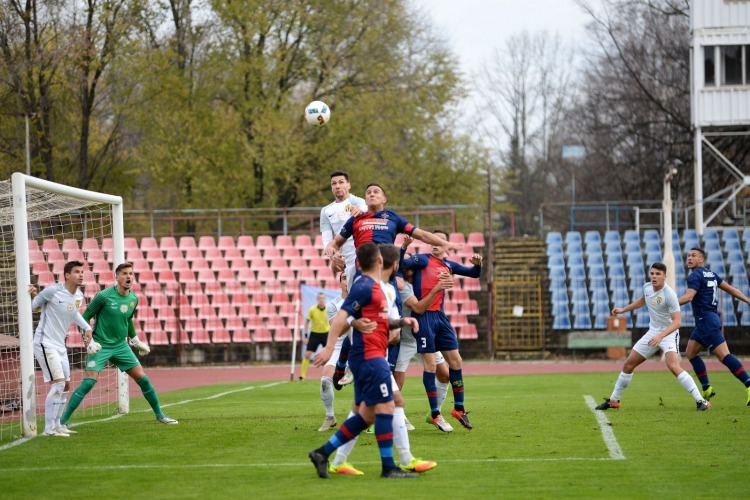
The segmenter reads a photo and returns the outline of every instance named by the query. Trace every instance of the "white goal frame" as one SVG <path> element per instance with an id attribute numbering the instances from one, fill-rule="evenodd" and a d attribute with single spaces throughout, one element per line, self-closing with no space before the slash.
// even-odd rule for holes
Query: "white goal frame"
<path id="1" fill-rule="evenodd" d="M 20 354 L 20 363 L 22 395 L 22 419 L 23 435 L 28 437 L 37 435 L 36 395 L 33 344 L 33 326 L 31 298 L 27 290 L 31 280 L 29 260 L 29 248 L 26 197 L 26 186 L 41 190 L 98 203 L 109 204 L 112 208 L 112 231 L 114 267 L 125 261 L 124 246 L 124 227 L 122 197 L 76 188 L 32 177 L 17 172 L 12 175 L 12 186 L 14 221 L 14 242 L 16 258 L 16 276 Z M 129 413 L 128 376 L 123 372 L 118 371 L 118 412 Z"/>

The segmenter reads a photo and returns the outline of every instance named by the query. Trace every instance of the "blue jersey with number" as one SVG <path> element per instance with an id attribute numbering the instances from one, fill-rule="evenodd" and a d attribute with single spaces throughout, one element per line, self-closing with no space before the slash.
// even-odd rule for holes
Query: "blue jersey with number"
<path id="1" fill-rule="evenodd" d="M 713 272 L 703 267 L 698 267 L 693 270 L 688 277 L 688 288 L 697 291 L 691 302 L 694 316 L 697 320 L 712 315 L 718 316 L 717 308 L 719 301 L 718 297 L 720 290 L 719 286 L 724 280 Z"/>
<path id="2" fill-rule="evenodd" d="M 367 275 L 363 275 L 355 281 L 349 294 L 340 308 L 356 319 L 363 317 L 378 323 L 376 328 L 372 333 L 364 334 L 355 329 L 353 331 L 349 361 L 353 362 L 372 359 L 378 357 L 385 358 L 389 336 L 389 321 L 388 317 L 389 309 L 387 298 L 381 286 Z"/>

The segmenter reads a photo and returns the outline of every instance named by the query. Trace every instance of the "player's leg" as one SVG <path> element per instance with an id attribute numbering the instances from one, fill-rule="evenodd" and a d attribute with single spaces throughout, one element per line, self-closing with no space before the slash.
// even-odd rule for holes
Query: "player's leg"
<path id="1" fill-rule="evenodd" d="M 746 405 L 750 406 L 750 378 L 741 361 L 731 354 L 728 347 L 728 345 L 725 341 L 713 348 L 713 353 L 739 381 L 743 383 L 746 389 L 747 395 Z"/>
<path id="2" fill-rule="evenodd" d="M 340 390 L 342 386 L 347 385 L 352 383 L 354 379 L 353 374 L 350 368 L 347 364 L 349 352 L 351 347 L 351 339 L 350 334 L 347 334 L 344 339 L 339 357 L 336 363 L 336 368 L 333 379 L 334 383 L 334 388 Z"/>
<path id="3" fill-rule="evenodd" d="M 71 395 L 65 410 L 60 418 L 60 425 L 67 428 L 71 416 L 86 396 L 93 388 L 97 382 L 100 373 L 113 353 L 112 348 L 104 346 L 94 355 L 87 355 L 85 364 L 86 368 L 85 375 L 80 384 Z"/>
<path id="4" fill-rule="evenodd" d="M 704 399 L 701 393 L 691 375 L 680 367 L 680 357 L 678 351 L 667 351 L 665 354 L 665 358 L 666 364 L 670 371 L 676 376 L 677 380 L 683 387 L 694 399 L 696 403 L 698 411 L 706 410 L 710 408 L 710 403 Z"/>
<path id="5" fill-rule="evenodd" d="M 337 423 L 334 412 L 334 401 L 335 399 L 333 387 L 332 377 L 335 367 L 335 362 L 330 361 L 324 366 L 320 381 L 320 397 L 323 404 L 326 415 L 324 422 L 318 430 L 320 432 L 328 431 L 329 430 L 337 425 Z M 335 355 L 335 349 L 333 354 L 332 359 Z"/>
<path id="6" fill-rule="evenodd" d="M 648 343 L 653 336 L 655 332 L 649 331 L 634 345 L 620 372 L 610 397 L 606 398 L 604 402 L 596 407 L 597 410 L 606 410 L 611 408 L 616 409 L 620 407 L 620 399 L 624 391 L 629 385 L 633 377 L 633 373 L 636 367 L 643 363 L 643 362 L 660 348 L 657 346 L 649 346 Z"/>
<path id="7" fill-rule="evenodd" d="M 393 431 L 393 441 L 399 455 L 400 468 L 405 471 L 414 472 L 424 472 L 435 467 L 437 464 L 431 461 L 424 461 L 413 456 L 410 449 L 410 442 L 407 430 L 404 403 L 404 399 L 398 387 L 394 377 L 392 380 L 392 389 L 394 396 Z"/>
<path id="8" fill-rule="evenodd" d="M 449 368 L 441 351 L 435 352 L 436 372 L 436 385 L 438 393 L 438 408 L 442 413 L 442 405 L 446 399 L 448 390 L 450 387 Z"/>
<path id="9" fill-rule="evenodd" d="M 54 417 L 55 427 L 57 431 L 75 435 L 78 432 L 68 428 L 68 427 L 61 424 L 60 420 L 65 408 L 67 402 L 67 398 L 70 388 L 70 369 L 69 360 L 67 354 L 67 350 L 60 350 L 61 359 L 61 363 L 64 376 L 64 384 L 63 391 L 57 406 L 57 411 Z"/>
<path id="10" fill-rule="evenodd" d="M 59 403 L 65 386 L 64 375 L 60 356 L 56 349 L 51 349 L 41 344 L 34 344 L 34 354 L 43 374 L 44 382 L 49 384 L 48 393 L 45 400 L 45 423 L 43 435 L 48 436 L 56 436 L 65 437 L 66 433 L 56 431 L 55 419 L 59 407 Z"/>
<path id="11" fill-rule="evenodd" d="M 473 428 L 468 419 L 468 413 L 465 409 L 464 404 L 464 384 L 462 372 L 462 360 L 458 348 L 457 336 L 455 332 L 447 318 L 441 311 L 437 313 L 435 329 L 435 348 L 442 352 L 448 365 L 449 377 L 454 399 L 454 407 L 450 414 L 459 421 L 463 427 L 469 430 Z"/>
<path id="12" fill-rule="evenodd" d="M 715 391 L 711 387 L 706 366 L 699 353 L 707 346 L 702 339 L 702 334 L 697 326 L 690 335 L 686 349 L 686 357 L 691 364 L 696 375 L 702 387 L 703 395 L 706 400 L 710 400 L 715 395 Z"/>
<path id="13" fill-rule="evenodd" d="M 301 364 L 301 370 L 299 380 L 305 380 L 309 366 L 311 357 L 314 353 L 317 348 L 318 344 L 317 335 L 312 332 L 309 336 L 304 357 Z"/>
<path id="14" fill-rule="evenodd" d="M 363 475 L 364 473 L 356 469 L 348 462 L 348 458 L 357 442 L 359 436 L 355 436 L 350 440 L 337 448 L 335 456 L 329 468 L 329 472 L 336 474 L 351 475 Z M 352 409 L 348 415 L 347 420 L 355 416 L 358 412 L 358 405 L 353 405 Z"/>
<path id="15" fill-rule="evenodd" d="M 133 379 L 140 388 L 145 399 L 146 399 L 155 415 L 157 422 L 167 424 L 178 424 L 178 421 L 167 416 L 162 411 L 156 390 L 145 373 L 141 364 L 123 370 Z"/>

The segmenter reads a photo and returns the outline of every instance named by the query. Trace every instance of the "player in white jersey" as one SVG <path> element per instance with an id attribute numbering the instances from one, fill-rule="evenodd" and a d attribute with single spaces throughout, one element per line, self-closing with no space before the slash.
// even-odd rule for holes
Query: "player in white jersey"
<path id="1" fill-rule="evenodd" d="M 326 418 L 318 431 L 321 432 L 327 431 L 336 426 L 337 422 L 333 408 L 335 399 L 334 395 L 332 378 L 342 345 L 346 336 L 341 335 L 337 339 L 332 356 L 324 366 L 321 377 L 320 394 L 326 414 Z M 329 322 L 335 317 L 348 294 L 347 276 L 343 271 L 339 277 L 341 294 L 326 304 L 326 314 Z"/>
<path id="2" fill-rule="evenodd" d="M 87 333 L 92 329 L 79 312 L 85 298 L 79 288 L 82 284 L 84 275 L 83 263 L 79 261 L 70 261 L 64 265 L 64 282 L 50 286 L 38 293 L 34 285 L 29 285 L 29 292 L 32 298 L 32 309 L 42 308 L 41 316 L 34 335 L 33 345 L 35 357 L 42 371 L 45 383 L 49 383 L 50 387 L 45 403 L 45 427 L 43 435 L 48 436 L 66 437 L 75 432 L 60 424 L 60 418 L 66 404 L 70 378 L 70 369 L 65 340 L 71 321 Z"/>
<path id="3" fill-rule="evenodd" d="M 411 454 L 408 434 L 405 423 L 404 399 L 392 374 L 391 379 L 395 407 L 393 417 L 393 437 L 394 445 L 399 454 L 400 468 L 405 471 L 414 472 L 424 472 L 437 466 L 436 462 L 418 459 Z M 397 291 L 390 282 L 394 281 L 396 272 L 399 266 L 400 256 L 398 249 L 392 245 L 378 245 L 383 259 L 383 267 L 380 284 L 387 299 L 390 319 L 400 319 L 400 314 L 395 303 Z M 329 472 L 339 474 L 360 475 L 364 473 L 354 468 L 347 461 L 348 457 L 357 441 L 357 436 L 337 449 L 336 455 L 329 468 Z M 369 331 L 366 325 L 375 323 L 364 318 L 360 318 L 351 324 L 359 331 L 365 333 Z M 391 330 L 390 340 L 392 344 L 398 342 L 400 330 Z M 414 320 L 409 320 L 415 327 L 419 327 Z M 351 411 L 348 418 L 354 415 L 354 411 Z M 358 384 L 356 379 L 353 384 Z"/>
<path id="4" fill-rule="evenodd" d="M 631 381 L 635 368 L 660 349 L 664 352 L 667 366 L 684 388 L 693 396 L 698 412 L 710 409 L 710 403 L 704 399 L 692 377 L 680 367 L 679 342 L 679 328 L 681 324 L 680 309 L 676 292 L 665 283 L 667 270 L 663 263 L 658 262 L 651 265 L 650 272 L 650 282 L 643 285 L 643 296 L 623 308 L 613 308 L 612 315 L 619 315 L 647 305 L 650 317 L 649 330 L 634 346 L 623 367 L 611 396 L 595 408 L 599 410 L 616 409 L 620 407 L 620 397 Z"/>
<path id="5" fill-rule="evenodd" d="M 367 206 L 365 200 L 350 194 L 351 185 L 348 174 L 343 171 L 336 171 L 330 174 L 330 183 L 332 192 L 335 198 L 333 202 L 321 209 L 320 218 L 320 228 L 324 249 L 339 234 L 344 224 L 349 217 L 358 215 L 367 211 Z M 340 272 L 346 269 L 348 281 L 351 287 L 351 279 L 354 275 L 356 254 L 353 240 L 351 237 L 341 248 L 339 253 L 332 258 L 332 267 L 335 272 Z"/>

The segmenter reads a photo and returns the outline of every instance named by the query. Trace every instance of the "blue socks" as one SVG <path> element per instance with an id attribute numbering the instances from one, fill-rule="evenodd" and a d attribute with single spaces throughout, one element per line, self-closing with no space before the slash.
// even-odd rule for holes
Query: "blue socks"
<path id="1" fill-rule="evenodd" d="M 433 418 L 436 418 L 440 413 L 438 402 L 438 395 L 436 383 L 436 374 L 424 371 L 423 374 L 423 384 L 425 388 Z"/>
<path id="2" fill-rule="evenodd" d="M 722 361 L 722 362 L 736 378 L 740 380 L 746 387 L 750 387 L 750 377 L 744 368 L 741 362 L 732 354 L 728 354 Z"/>
<path id="3" fill-rule="evenodd" d="M 705 364 L 700 356 L 697 356 L 689 360 L 691 364 L 696 375 L 701 383 L 704 390 L 706 390 L 710 385 Z"/>
<path id="4" fill-rule="evenodd" d="M 454 407 L 456 411 L 464 411 L 464 388 L 461 369 L 455 370 L 449 368 L 449 378 L 452 388 L 454 399 Z"/>

